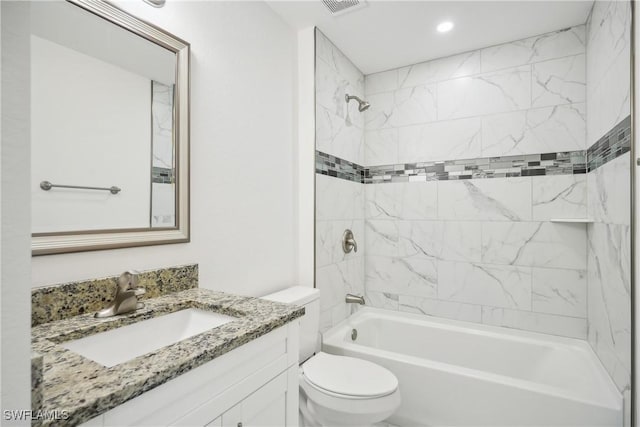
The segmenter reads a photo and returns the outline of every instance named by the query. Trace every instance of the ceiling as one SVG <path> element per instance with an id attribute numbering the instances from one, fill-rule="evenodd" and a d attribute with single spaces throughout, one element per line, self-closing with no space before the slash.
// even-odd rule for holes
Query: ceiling
<path id="1" fill-rule="evenodd" d="M 266 0 L 270 7 L 295 29 L 300 29 L 315 25 L 345 53 L 364 74 L 368 74 L 532 36 L 576 25 L 585 23 L 594 0 L 580 1 L 425 1 L 369 0 L 365 7 L 333 17 L 320 0 L 306 0 L 290 1 Z M 441 34 L 436 31 L 437 24 L 446 20 L 454 21 L 455 27 L 450 33 Z"/>

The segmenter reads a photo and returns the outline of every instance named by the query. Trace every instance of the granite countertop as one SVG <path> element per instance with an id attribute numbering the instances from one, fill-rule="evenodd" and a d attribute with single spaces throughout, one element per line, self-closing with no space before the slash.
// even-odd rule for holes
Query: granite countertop
<path id="1" fill-rule="evenodd" d="M 239 296 L 203 289 L 190 289 L 184 291 L 144 300 L 145 307 L 131 314 L 101 319 L 94 318 L 92 313 L 39 325 L 32 328 L 32 350 L 42 356 L 42 408 L 33 408 L 45 411 L 66 411 L 67 420 L 45 421 L 40 425 L 77 425 L 103 413 L 149 390 L 263 335 L 303 315 L 304 308 L 255 298 Z M 59 343 L 84 337 L 187 308 L 197 308 L 237 317 L 238 319 L 195 336 L 115 366 L 108 368 L 62 347 Z"/>

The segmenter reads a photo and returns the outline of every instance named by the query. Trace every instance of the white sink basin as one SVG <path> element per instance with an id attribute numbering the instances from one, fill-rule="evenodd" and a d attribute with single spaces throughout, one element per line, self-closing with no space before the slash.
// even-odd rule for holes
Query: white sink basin
<path id="1" fill-rule="evenodd" d="M 198 309 L 191 308 L 164 315 L 76 340 L 65 342 L 60 344 L 65 348 L 103 365 L 108 368 L 162 348 L 237 319 L 234 317 Z"/>

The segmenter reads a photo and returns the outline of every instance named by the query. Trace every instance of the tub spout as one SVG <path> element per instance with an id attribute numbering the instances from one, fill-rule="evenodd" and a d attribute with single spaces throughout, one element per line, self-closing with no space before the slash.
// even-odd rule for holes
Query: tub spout
<path id="1" fill-rule="evenodd" d="M 352 294 L 347 294 L 345 300 L 346 303 L 354 303 L 362 305 L 365 305 L 365 301 L 363 296 L 356 295 Z"/>

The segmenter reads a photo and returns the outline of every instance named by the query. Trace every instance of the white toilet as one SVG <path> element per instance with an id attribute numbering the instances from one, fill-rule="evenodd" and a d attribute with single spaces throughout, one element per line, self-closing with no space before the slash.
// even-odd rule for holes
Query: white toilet
<path id="1" fill-rule="evenodd" d="M 307 287 L 295 286 L 261 297 L 268 300 L 305 306 L 306 315 L 301 319 L 300 334 L 300 425 L 308 427 L 315 426 L 333 426 L 350 425 L 367 426 L 381 421 L 392 415 L 399 406 L 401 401 L 397 378 L 387 369 L 368 361 L 351 357 L 334 355 L 321 352 L 318 344 L 319 320 L 319 290 Z"/>

